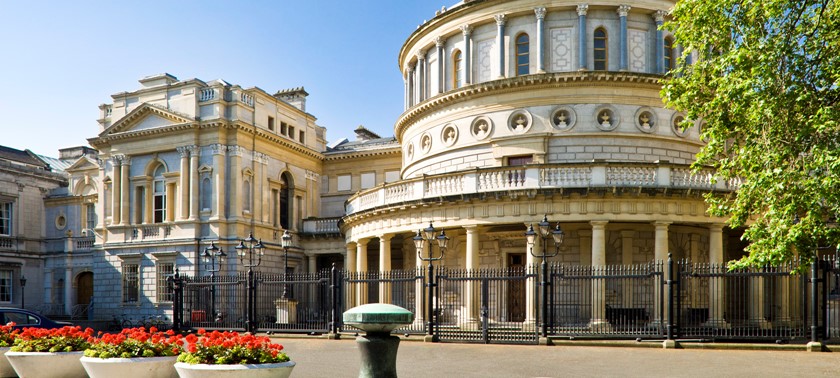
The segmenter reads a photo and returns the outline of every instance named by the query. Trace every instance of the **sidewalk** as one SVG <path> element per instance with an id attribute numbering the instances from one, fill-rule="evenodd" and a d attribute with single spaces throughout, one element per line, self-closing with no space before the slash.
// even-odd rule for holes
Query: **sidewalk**
<path id="1" fill-rule="evenodd" d="M 840 376 L 840 360 L 834 353 L 810 353 L 799 351 L 673 349 L 622 347 L 596 347 L 557 345 L 553 346 L 532 346 L 401 342 L 398 355 L 397 368 L 400 378 L 425 377 L 435 378 L 504 377 L 734 377 L 758 376 L 771 377 Z M 275 340 L 283 345 L 287 353 L 297 364 L 293 377 L 358 377 L 359 354 L 353 337 L 346 336 L 341 340 L 280 338 Z"/>

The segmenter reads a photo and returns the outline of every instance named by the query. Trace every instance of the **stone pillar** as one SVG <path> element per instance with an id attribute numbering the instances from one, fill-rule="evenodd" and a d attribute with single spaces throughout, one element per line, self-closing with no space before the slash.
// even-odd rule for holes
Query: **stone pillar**
<path id="1" fill-rule="evenodd" d="M 466 233 L 466 246 L 465 267 L 468 271 L 473 272 L 477 271 L 480 266 L 479 260 L 480 240 L 480 227 L 474 225 L 464 226 Z M 465 317 L 462 321 L 468 324 L 476 324 L 480 321 L 479 312 L 480 287 L 475 281 L 467 281 L 463 301 L 466 307 L 464 310 Z"/>
<path id="2" fill-rule="evenodd" d="M 72 255 L 66 258 L 67 264 L 65 268 L 64 283 L 65 281 L 64 290 L 64 310 L 66 315 L 72 315 L 73 302 L 72 297 L 73 292 Z"/>
<path id="3" fill-rule="evenodd" d="M 112 214 L 112 219 L 111 223 L 115 225 L 122 224 L 121 211 L 121 200 L 122 190 L 121 169 L 120 165 L 122 160 L 122 155 L 117 155 L 112 157 L 112 164 L 113 174 L 111 195 L 112 204 L 111 208 Z"/>
<path id="4" fill-rule="evenodd" d="M 229 219 L 240 219 L 242 215 L 242 200 L 243 196 L 241 192 L 243 182 L 241 166 L 242 154 L 242 147 L 238 146 L 228 146 L 228 153 L 230 156 L 231 177 L 230 188 L 230 199 L 229 204 L 230 210 Z"/>
<path id="5" fill-rule="evenodd" d="M 357 249 L 356 258 L 356 271 L 363 274 L 368 274 L 368 268 L 367 247 L 369 240 L 367 239 L 362 239 L 356 242 Z M 357 305 L 368 304 L 368 285 L 365 283 L 359 283 L 357 286 L 357 292 L 356 296 L 358 301 Z"/>
<path id="6" fill-rule="evenodd" d="M 165 185 L 166 195 L 166 201 L 165 222 L 171 222 L 175 220 L 176 187 L 176 183 L 170 183 Z"/>
<path id="7" fill-rule="evenodd" d="M 579 70 L 587 70 L 587 35 L 586 31 L 587 25 L 586 17 L 588 9 L 588 4 L 577 4 L 578 22 L 579 46 L 578 52 L 579 62 Z"/>
<path id="8" fill-rule="evenodd" d="M 593 330 L 608 330 L 610 326 L 606 319 L 606 282 L 602 279 L 596 279 L 592 281 L 592 313 L 589 327 Z M 592 231 L 592 253 L 591 255 L 593 270 L 596 274 L 602 274 L 605 272 L 606 258 L 606 229 L 607 221 L 591 221 Z"/>
<path id="9" fill-rule="evenodd" d="M 199 175 L 198 171 L 200 152 L 200 147 L 191 145 L 190 150 L 190 220 L 197 220 L 199 217 Z"/>
<path id="10" fill-rule="evenodd" d="M 221 220 L 225 219 L 226 177 L 225 169 L 226 165 L 226 146 L 221 144 L 215 144 L 211 146 L 213 157 L 214 166 L 213 175 L 213 182 L 215 198 L 215 202 L 213 206 L 212 219 L 217 220 Z"/>
<path id="11" fill-rule="evenodd" d="M 179 210 L 178 219 L 184 220 L 188 218 L 189 212 L 189 146 L 181 146 L 176 148 L 180 156 L 179 193 Z M 218 167 L 224 167 L 222 166 L 217 166 Z"/>
<path id="12" fill-rule="evenodd" d="M 386 277 L 391 270 L 391 240 L 394 235 L 388 234 L 379 235 L 379 270 L 382 277 Z M 381 282 L 379 285 L 379 303 L 391 303 L 391 283 Z"/>
<path id="13" fill-rule="evenodd" d="M 539 7 L 534 9 L 536 17 L 537 23 L 537 69 L 539 73 L 545 73 L 545 59 L 544 24 L 544 20 L 546 13 L 546 8 L 543 7 Z"/>
<path id="14" fill-rule="evenodd" d="M 130 176 L 130 157 L 122 155 L 120 170 L 121 185 L 120 202 L 119 204 L 121 217 L 120 222 L 121 226 L 130 224 L 130 186 L 129 182 Z"/>
<path id="15" fill-rule="evenodd" d="M 418 91 L 418 96 L 417 103 L 423 102 L 426 98 L 426 91 L 427 85 L 426 80 L 426 65 L 425 61 L 426 57 L 426 51 L 419 51 L 416 56 L 418 61 L 417 62 L 418 79 L 417 83 Z"/>
<path id="16" fill-rule="evenodd" d="M 706 325 L 719 328 L 726 327 L 726 322 L 724 318 L 725 306 L 725 290 L 723 278 L 710 278 L 709 283 L 710 287 L 709 292 L 709 318 Z M 723 224 L 718 223 L 709 225 L 709 262 L 712 266 L 712 272 L 722 273 L 726 270 L 723 267 L 724 262 L 723 247 Z"/>
<path id="17" fill-rule="evenodd" d="M 700 262 L 700 235 L 698 234 L 692 233 L 690 237 L 690 249 L 689 264 L 695 264 Z M 695 285 L 689 287 L 689 307 L 694 308 L 700 308 L 701 300 L 699 293 L 699 287 Z M 681 285 L 686 285 L 689 283 L 681 280 Z"/>
<path id="18" fill-rule="evenodd" d="M 412 107 L 416 102 L 414 97 L 415 91 L 415 68 L 409 68 L 407 73 L 408 87 L 408 108 Z"/>
<path id="19" fill-rule="evenodd" d="M 499 63 L 498 72 L 498 78 L 505 78 L 505 58 L 506 52 L 504 40 L 505 27 L 506 21 L 506 16 L 503 14 L 498 14 L 494 16 L 497 27 L 497 34 L 496 45 L 498 49 L 499 58 L 498 65 Z"/>
<path id="20" fill-rule="evenodd" d="M 621 71 L 625 71 L 628 69 L 628 65 L 627 22 L 627 16 L 631 8 L 629 5 L 622 4 L 618 8 L 617 12 L 619 16 L 620 22 L 620 37 L 619 35 L 620 46 L 619 53 L 620 51 L 619 68 Z"/>
<path id="21" fill-rule="evenodd" d="M 669 246 L 669 226 L 672 222 L 658 221 L 653 223 L 655 228 L 654 249 L 654 259 L 656 263 L 661 263 L 663 274 L 662 280 L 666 280 L 669 276 L 669 270 L 667 265 Z M 669 293 L 668 289 L 663 286 L 661 281 L 656 283 L 654 310 L 654 324 L 661 324 L 668 318 L 669 310 L 666 305 Z M 660 318 L 660 308 L 663 308 L 662 316 L 666 319 Z"/>
<path id="22" fill-rule="evenodd" d="M 351 242 L 346 244 L 345 267 L 346 271 L 350 274 L 351 278 L 356 271 L 356 243 Z M 350 284 L 345 288 L 346 302 L 346 308 L 352 308 L 358 305 L 356 301 L 356 291 L 355 284 Z"/>
<path id="23" fill-rule="evenodd" d="M 307 255 L 308 259 L 308 264 L 307 268 L 309 273 L 317 273 L 317 257 L 315 254 Z"/>
<path id="24" fill-rule="evenodd" d="M 426 291 L 426 287 L 423 285 L 429 281 L 420 282 L 416 280 L 415 291 L 415 320 L 413 324 L 416 326 L 425 326 L 425 322 L 426 310 L 424 298 Z M 428 272 L 420 255 L 416 249 L 414 248 L 415 264 L 418 276 L 426 277 Z"/>
<path id="25" fill-rule="evenodd" d="M 623 230 L 621 233 L 621 244 L 622 252 L 621 257 L 622 265 L 627 266 L 633 265 L 633 238 L 635 235 L 635 231 L 629 230 Z M 633 307 L 633 294 L 634 288 L 632 284 L 629 283 L 632 281 L 624 280 L 622 288 L 622 306 L 626 308 Z"/>
<path id="26" fill-rule="evenodd" d="M 445 53 L 444 48 L 445 42 L 445 38 L 439 36 L 435 38 L 435 43 L 437 54 L 438 59 L 437 63 L 438 67 L 438 75 L 437 79 L 438 85 L 438 89 L 437 94 L 440 94 L 444 92 L 446 83 L 445 78 Z"/>
<path id="27" fill-rule="evenodd" d="M 404 83 L 404 110 L 406 110 L 411 106 L 410 103 L 410 99 L 409 95 L 410 91 L 409 78 L 409 72 L 407 68 L 404 71 L 403 75 Z"/>
<path id="28" fill-rule="evenodd" d="M 668 12 L 660 10 L 655 12 L 653 16 L 656 26 L 656 43 L 655 47 L 656 55 L 656 73 L 661 74 L 665 74 L 664 63 L 664 44 L 663 31 L 660 29 L 664 22 L 664 17 Z"/>
<path id="29" fill-rule="evenodd" d="M 537 325 L 537 314 L 538 314 L 535 294 L 537 289 L 537 285 L 539 281 L 538 277 L 527 278 L 525 285 L 525 316 L 524 323 L 527 330 L 534 329 Z M 525 267 L 525 271 L 528 272 L 540 263 L 527 247 L 526 244 L 525 250 L 526 262 Z M 542 251 L 541 239 L 537 236 L 534 248 L 538 251 Z"/>
<path id="30" fill-rule="evenodd" d="M 153 180 L 146 180 L 144 185 L 142 186 L 143 190 L 143 195 L 144 199 L 143 204 L 143 218 L 142 223 L 147 224 L 153 223 L 153 208 L 152 204 L 153 200 Z"/>
<path id="31" fill-rule="evenodd" d="M 471 33 L 473 29 L 470 25 L 462 25 L 460 28 L 462 32 L 464 39 L 463 65 L 464 71 L 464 80 L 463 85 L 468 85 L 472 83 L 472 72 L 471 49 Z"/>

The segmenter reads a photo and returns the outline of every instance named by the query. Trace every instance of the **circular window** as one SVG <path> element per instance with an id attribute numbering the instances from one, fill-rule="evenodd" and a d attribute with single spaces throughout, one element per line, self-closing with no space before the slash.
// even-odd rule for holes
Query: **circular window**
<path id="1" fill-rule="evenodd" d="M 604 131 L 611 131 L 615 129 L 619 126 L 620 122 L 620 118 L 616 109 L 609 105 L 604 105 L 598 108 L 594 114 L 594 119 L 596 127 Z"/>
<path id="2" fill-rule="evenodd" d="M 675 113 L 672 117 L 671 124 L 671 128 L 674 134 L 680 137 L 686 137 L 688 134 L 691 126 L 685 127 L 687 126 L 683 125 L 685 118 L 681 113 Z"/>
<path id="3" fill-rule="evenodd" d="M 420 146 L 421 150 L 425 153 L 427 153 L 431 150 L 432 144 L 432 138 L 430 134 L 426 133 L 425 133 L 421 136 L 420 141 Z"/>
<path id="4" fill-rule="evenodd" d="M 451 146 L 455 144 L 458 138 L 459 133 L 457 128 L 452 124 L 447 124 L 443 129 L 441 133 L 441 140 L 443 144 L 447 146 Z"/>
<path id="5" fill-rule="evenodd" d="M 528 111 L 524 110 L 517 110 L 510 115 L 508 119 L 508 124 L 509 128 L 513 133 L 518 134 L 522 134 L 527 132 L 531 127 L 533 122 L 531 115 Z"/>
<path id="6" fill-rule="evenodd" d="M 655 131 L 655 128 L 658 123 L 658 118 L 655 113 L 653 109 L 645 107 L 638 109 L 635 115 L 635 124 L 637 128 L 641 131 L 645 133 L 651 133 Z"/>
<path id="7" fill-rule="evenodd" d="M 59 230 L 63 230 L 67 226 L 67 222 L 66 217 L 62 214 L 61 214 L 56 217 L 55 222 L 55 227 Z"/>
<path id="8" fill-rule="evenodd" d="M 554 128 L 558 130 L 565 131 L 569 130 L 575 125 L 576 119 L 576 114 L 572 107 L 566 106 L 559 106 L 552 111 L 551 116 L 551 123 Z"/>
<path id="9" fill-rule="evenodd" d="M 475 118 L 471 124 L 470 131 L 474 138 L 478 140 L 482 140 L 488 137 L 492 134 L 493 130 L 493 123 L 489 118 L 484 116 L 480 116 Z"/>

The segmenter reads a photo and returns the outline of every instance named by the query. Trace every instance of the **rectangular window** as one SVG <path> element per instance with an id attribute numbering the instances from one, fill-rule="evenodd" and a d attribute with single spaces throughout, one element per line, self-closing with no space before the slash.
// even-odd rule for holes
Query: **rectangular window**
<path id="1" fill-rule="evenodd" d="M 275 129 L 275 122 L 274 117 L 268 116 L 267 125 L 268 123 L 268 128 L 270 131 L 274 131 Z"/>
<path id="2" fill-rule="evenodd" d="M 281 128 L 280 133 L 283 135 L 287 135 L 287 125 L 286 123 L 281 121 Z"/>
<path id="3" fill-rule="evenodd" d="M 289 125 L 288 128 L 288 136 L 292 139 L 294 139 L 295 133 L 295 127 L 291 125 Z"/>
<path id="4" fill-rule="evenodd" d="M 174 275 L 174 268 L 175 264 L 172 262 L 157 262 L 157 296 L 158 302 L 173 302 L 174 292 L 170 287 L 168 279 Z"/>
<path id="5" fill-rule="evenodd" d="M 92 230 L 96 227 L 97 221 L 97 216 L 95 210 L 95 204 L 85 204 L 86 218 L 86 229 Z"/>
<path id="6" fill-rule="evenodd" d="M 366 189 L 374 187 L 376 185 L 375 174 L 374 172 L 369 172 L 367 173 L 362 173 L 361 176 L 361 189 Z"/>
<path id="7" fill-rule="evenodd" d="M 135 303 L 139 301 L 139 264 L 123 263 L 122 266 L 122 303 Z"/>
<path id="8" fill-rule="evenodd" d="M 0 302 L 12 302 L 12 293 L 13 289 L 12 284 L 12 270 L 0 270 Z"/>
<path id="9" fill-rule="evenodd" d="M 0 203 L 0 235 L 10 236 L 12 232 L 12 202 L 6 202 L 4 203 Z"/>
<path id="10" fill-rule="evenodd" d="M 165 218 L 166 208 L 166 200 L 165 185 L 162 180 L 156 180 L 153 184 L 153 223 L 160 223 L 164 222 Z"/>
<path id="11" fill-rule="evenodd" d="M 137 187 L 135 193 L 136 191 L 135 198 L 135 223 L 140 224 L 144 223 L 145 205 L 146 201 L 145 200 L 145 192 L 143 187 Z"/>
<path id="12" fill-rule="evenodd" d="M 400 171 L 396 170 L 394 171 L 386 171 L 385 174 L 385 183 L 389 183 L 399 181 L 400 177 Z"/>
<path id="13" fill-rule="evenodd" d="M 351 175 L 341 175 L 337 177 L 337 191 L 347 191 L 351 190 Z"/>
<path id="14" fill-rule="evenodd" d="M 302 129 L 299 133 L 299 139 L 300 143 L 305 143 L 305 134 L 303 130 Z"/>
<path id="15" fill-rule="evenodd" d="M 524 166 L 524 165 L 532 163 L 533 159 L 533 156 L 529 155 L 527 156 L 522 156 L 508 157 L 508 166 Z"/>

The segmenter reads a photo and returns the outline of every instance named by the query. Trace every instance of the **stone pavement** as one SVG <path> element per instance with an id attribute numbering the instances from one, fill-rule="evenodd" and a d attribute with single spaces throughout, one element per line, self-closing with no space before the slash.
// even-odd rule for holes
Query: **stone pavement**
<path id="1" fill-rule="evenodd" d="M 693 349 L 670 349 L 626 347 L 543 346 L 456 344 L 403 341 L 400 345 L 397 366 L 399 378 L 428 377 L 434 378 L 503 377 L 770 377 L 840 376 L 840 357 L 835 353 L 809 353 L 802 351 L 701 350 Z M 358 377 L 359 355 L 353 336 L 345 336 L 340 340 L 283 338 L 275 340 L 283 345 L 288 355 L 297 363 L 292 377 Z"/>

